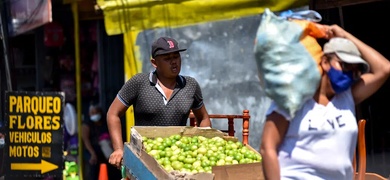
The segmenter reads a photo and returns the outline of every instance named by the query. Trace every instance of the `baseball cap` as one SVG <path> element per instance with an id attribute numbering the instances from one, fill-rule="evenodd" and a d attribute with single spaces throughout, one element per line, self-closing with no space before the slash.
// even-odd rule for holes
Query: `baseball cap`
<path id="1" fill-rule="evenodd" d="M 179 52 L 188 50 L 186 49 L 179 49 L 177 41 L 175 39 L 168 37 L 159 37 L 152 45 L 152 49 L 151 53 L 153 58 L 159 55 L 166 54 L 174 52 Z"/>
<path id="2" fill-rule="evenodd" d="M 353 64 L 362 64 L 362 73 L 367 73 L 370 69 L 369 65 L 366 61 L 361 58 L 361 53 L 353 42 L 347 39 L 338 37 L 333 37 L 335 38 L 330 39 L 324 46 L 323 50 L 325 54 L 334 53 L 340 58 L 340 60 L 346 63 Z"/>

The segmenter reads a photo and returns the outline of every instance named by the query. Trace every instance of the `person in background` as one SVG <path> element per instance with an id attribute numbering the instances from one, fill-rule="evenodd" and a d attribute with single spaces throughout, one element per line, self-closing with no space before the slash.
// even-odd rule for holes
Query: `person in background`
<path id="1" fill-rule="evenodd" d="M 0 158 L 1 162 L 4 162 L 5 158 L 4 153 L 5 145 L 6 147 L 5 140 L 5 128 L 3 124 L 3 120 L 0 120 Z M 4 178 L 4 173 L 5 175 L 4 168 L 4 164 L 6 163 L 2 163 L 0 166 L 0 179 L 3 178 Z"/>
<path id="2" fill-rule="evenodd" d="M 109 159 L 109 163 L 120 169 L 123 156 L 123 144 L 121 124 L 120 119 L 125 113 L 128 108 L 132 105 L 134 110 L 135 126 L 185 126 L 189 116 L 190 110 L 192 110 L 197 120 L 198 126 L 205 127 L 211 127 L 211 122 L 204 104 L 201 89 L 197 81 L 193 77 L 179 75 L 181 68 L 181 57 L 180 52 L 187 50 L 185 49 L 180 49 L 176 40 L 169 37 L 160 37 L 152 44 L 151 59 L 151 63 L 155 70 L 149 73 L 140 73 L 135 75 L 122 86 L 109 108 L 107 115 L 107 122 L 114 150 Z"/>
<path id="3" fill-rule="evenodd" d="M 63 91 L 65 94 L 65 102 L 75 104 L 77 95 L 76 94 L 76 87 L 75 78 L 72 76 L 68 74 L 67 75 L 61 76 L 60 81 L 60 91 Z"/>
<path id="4" fill-rule="evenodd" d="M 81 133 L 84 146 L 84 150 L 83 155 L 84 159 L 84 168 L 85 172 L 84 175 L 84 179 L 98 180 L 100 164 L 104 163 L 108 164 L 108 160 L 107 149 L 111 154 L 112 150 L 112 147 L 110 143 L 102 143 L 105 142 L 110 142 L 108 130 L 106 120 L 102 108 L 97 104 L 91 104 L 89 108 L 89 118 L 84 118 L 82 125 L 82 131 Z M 120 173 L 117 169 L 113 168 L 111 169 L 107 169 L 109 172 L 116 171 L 118 172 L 109 173 L 110 176 L 117 175 L 116 179 L 120 179 Z"/>
<path id="5" fill-rule="evenodd" d="M 280 109 L 276 104 L 272 103 L 267 113 L 260 151 L 263 158 L 263 168 L 266 179 L 270 180 L 289 179 L 353 179 L 354 175 L 352 162 L 357 142 L 357 122 L 355 112 L 355 106 L 374 94 L 384 83 L 390 75 L 390 62 L 378 52 L 354 36 L 337 25 L 330 25 L 328 31 L 330 39 L 323 47 L 324 54 L 320 63 L 323 70 L 319 86 L 313 98 L 307 101 L 294 117 L 290 117 L 287 113 Z"/>

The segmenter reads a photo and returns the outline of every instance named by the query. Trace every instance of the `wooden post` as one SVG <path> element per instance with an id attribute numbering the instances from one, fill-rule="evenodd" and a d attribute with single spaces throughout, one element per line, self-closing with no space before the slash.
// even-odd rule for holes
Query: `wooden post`
<path id="1" fill-rule="evenodd" d="M 250 120 L 249 110 L 243 110 L 243 126 L 242 124 L 243 128 L 242 132 L 243 138 L 243 144 L 249 144 L 248 140 L 249 136 L 249 118 Z"/>
<path id="2" fill-rule="evenodd" d="M 233 138 L 235 134 L 234 125 L 234 118 L 228 118 L 228 132 L 229 136 L 233 136 Z"/>

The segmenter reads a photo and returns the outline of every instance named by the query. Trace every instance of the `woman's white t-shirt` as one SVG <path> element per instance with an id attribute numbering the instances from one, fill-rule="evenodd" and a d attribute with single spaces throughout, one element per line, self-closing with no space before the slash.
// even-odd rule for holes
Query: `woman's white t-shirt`
<path id="1" fill-rule="evenodd" d="M 269 109 L 268 114 L 275 111 L 284 116 L 290 123 L 288 130 L 282 143 L 279 149 L 278 155 L 281 171 L 281 179 L 285 179 L 314 180 L 318 179 L 335 180 L 349 180 L 353 179 L 353 168 L 352 163 L 357 141 L 357 123 L 355 115 L 355 106 L 350 89 L 338 94 L 337 93 L 326 106 L 317 103 L 312 99 L 308 100 L 292 119 L 273 103 Z"/>

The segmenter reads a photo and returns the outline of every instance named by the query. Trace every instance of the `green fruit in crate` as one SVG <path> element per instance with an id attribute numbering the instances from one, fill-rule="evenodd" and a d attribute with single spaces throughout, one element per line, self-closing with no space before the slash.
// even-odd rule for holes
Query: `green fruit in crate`
<path id="1" fill-rule="evenodd" d="M 183 161 L 187 158 L 183 155 L 179 155 L 177 159 L 178 161 L 183 162 L 185 162 Z"/>
<path id="2" fill-rule="evenodd" d="M 201 167 L 204 167 L 202 168 L 210 166 L 210 160 L 203 160 L 201 163 Z"/>
<path id="3" fill-rule="evenodd" d="M 209 156 L 209 160 L 212 161 L 217 161 L 217 158 L 215 156 L 211 156 L 210 158 Z"/>
<path id="4" fill-rule="evenodd" d="M 197 149 L 199 154 L 206 154 L 207 152 L 207 151 L 206 147 L 199 147 L 201 148 Z"/>
<path id="5" fill-rule="evenodd" d="M 242 158 L 243 160 L 243 158 L 242 154 L 238 153 L 237 153 L 233 156 L 234 160 L 240 161 Z"/>
<path id="6" fill-rule="evenodd" d="M 202 136 L 197 136 L 189 137 L 177 135 L 172 135 L 167 138 L 157 137 L 153 139 L 149 138 L 143 138 L 144 142 L 144 146 L 147 153 L 156 159 L 157 162 L 168 172 L 175 170 L 182 172 L 192 173 L 203 172 L 211 173 L 212 166 L 217 166 L 235 164 L 239 164 L 257 162 L 261 162 L 261 155 L 249 149 L 240 142 L 228 141 L 220 137 L 207 138 Z"/>
<path id="7" fill-rule="evenodd" d="M 255 157 L 256 155 L 256 160 L 260 162 L 262 161 L 262 158 L 260 154 L 256 154 Z"/>
<path id="8" fill-rule="evenodd" d="M 171 139 L 167 138 L 166 139 L 165 138 L 163 142 L 167 145 L 165 146 L 172 146 L 173 142 Z"/>
<path id="9" fill-rule="evenodd" d="M 181 139 L 181 135 L 173 135 L 173 138 L 176 140 L 180 140 Z"/>
<path id="10" fill-rule="evenodd" d="M 233 150 L 228 150 L 224 153 L 229 156 L 233 156 L 237 153 Z"/>
<path id="11" fill-rule="evenodd" d="M 240 160 L 239 161 L 240 164 L 244 164 L 248 162 L 247 161 L 245 158 L 243 158 Z"/>
<path id="12" fill-rule="evenodd" d="M 221 166 L 226 164 L 224 163 L 226 163 L 224 159 L 219 159 L 216 163 L 217 166 Z"/>
<path id="13" fill-rule="evenodd" d="M 246 162 L 249 163 L 253 163 L 253 159 L 246 158 Z"/>
<path id="14" fill-rule="evenodd" d="M 164 159 L 162 162 L 163 165 L 166 166 L 171 166 L 171 161 L 168 159 Z"/>
<path id="15" fill-rule="evenodd" d="M 173 154 L 173 151 L 171 150 L 167 150 L 169 151 L 165 151 L 165 157 L 166 157 L 170 158 Z"/>
<path id="16" fill-rule="evenodd" d="M 238 141 L 234 144 L 236 144 L 238 148 L 242 148 L 243 146 L 244 145 L 240 142 Z"/>
<path id="17" fill-rule="evenodd" d="M 183 168 L 184 164 L 184 163 L 178 161 L 174 161 L 171 163 L 171 167 L 172 166 L 174 170 L 181 170 Z"/>
<path id="18" fill-rule="evenodd" d="M 170 158 L 170 161 L 174 162 L 172 161 L 178 161 L 178 155 L 173 154 Z"/>
<path id="19" fill-rule="evenodd" d="M 163 166 L 164 169 L 169 172 L 174 170 L 172 166 L 170 164 L 168 165 Z"/>
<path id="20" fill-rule="evenodd" d="M 225 158 L 225 162 L 232 162 L 233 161 L 233 157 L 229 156 L 226 156 Z"/>
<path id="21" fill-rule="evenodd" d="M 234 143 L 230 145 L 231 147 L 231 149 L 236 150 L 238 149 L 238 145 L 235 143 Z"/>
<path id="22" fill-rule="evenodd" d="M 196 136 L 195 136 L 191 138 L 191 143 L 195 144 L 199 143 L 198 137 Z"/>
<path id="23" fill-rule="evenodd" d="M 185 164 L 184 163 L 183 168 L 191 170 L 193 168 L 191 164 Z"/>
<path id="24" fill-rule="evenodd" d="M 210 166 L 208 167 L 216 166 L 216 161 L 214 160 L 210 160 Z M 206 168 L 206 167 L 205 166 L 205 168 Z"/>
<path id="25" fill-rule="evenodd" d="M 191 164 L 195 162 L 197 160 L 195 158 L 189 157 L 191 158 L 186 158 L 184 161 L 184 163 Z"/>
<path id="26" fill-rule="evenodd" d="M 160 151 L 159 154 L 161 158 L 164 157 L 166 157 L 166 151 Z"/>
<path id="27" fill-rule="evenodd" d="M 165 140 L 163 138 L 159 137 L 158 136 L 155 140 L 158 142 L 163 142 Z"/>
<path id="28" fill-rule="evenodd" d="M 179 149 L 180 148 L 176 145 L 172 145 L 169 147 L 173 150 Z"/>
<path id="29" fill-rule="evenodd" d="M 251 151 L 246 151 L 244 155 L 245 158 L 252 159 L 254 158 L 254 153 Z"/>

